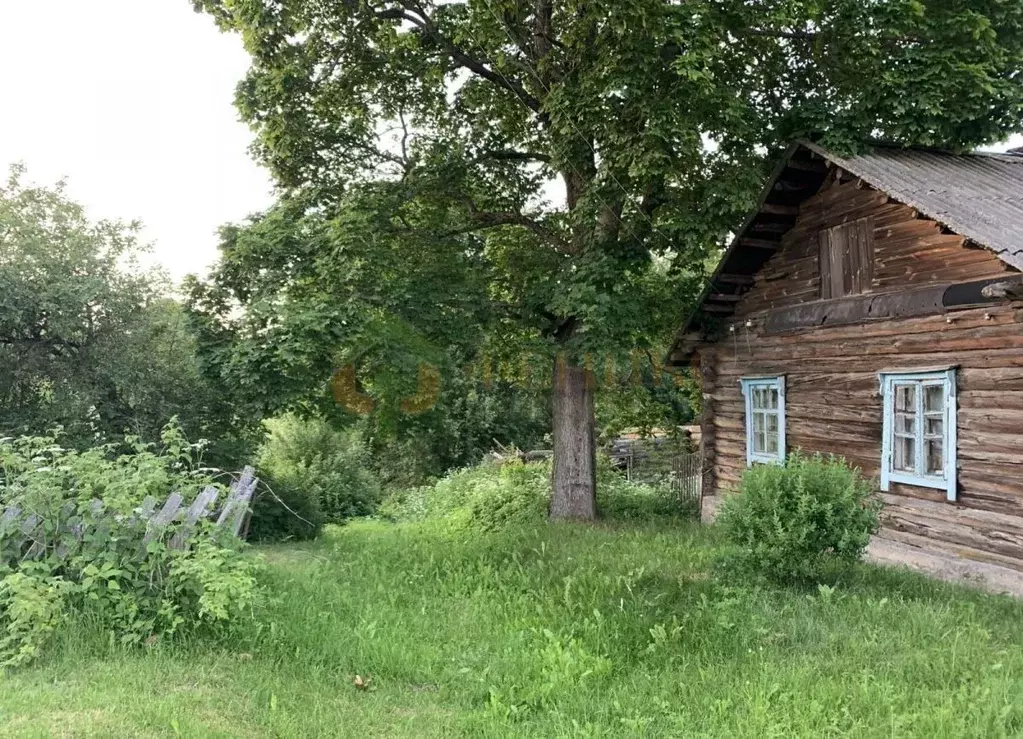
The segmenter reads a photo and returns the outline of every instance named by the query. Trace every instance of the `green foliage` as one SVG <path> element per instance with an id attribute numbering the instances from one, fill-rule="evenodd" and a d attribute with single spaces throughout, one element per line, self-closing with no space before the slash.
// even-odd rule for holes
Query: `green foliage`
<path id="1" fill-rule="evenodd" d="M 17 504 L 26 509 L 37 508 L 48 510 L 50 506 L 68 501 L 83 504 L 99 499 L 110 510 L 127 516 L 146 496 L 165 497 L 172 491 L 192 489 L 209 483 L 207 471 L 196 466 L 203 445 L 189 443 L 175 419 L 161 431 L 161 444 L 148 444 L 137 438 L 128 437 L 123 444 L 106 444 L 83 450 L 63 447 L 61 436 L 0 438 L 0 502 Z"/>
<path id="2" fill-rule="evenodd" d="M 39 435 L 61 425 L 65 443 L 85 448 L 101 440 L 119 441 L 127 435 L 154 441 L 170 418 L 177 416 L 190 436 L 212 440 L 217 461 L 226 466 L 238 463 L 245 455 L 250 427 L 233 414 L 226 395 L 211 375 L 204 377 L 182 307 L 170 297 L 171 285 L 162 273 L 141 269 L 138 262 L 144 251 L 137 241 L 139 224 L 89 220 L 80 205 L 68 199 L 62 183 L 52 188 L 30 186 L 24 180 L 23 168 L 13 167 L 8 182 L 0 187 L 0 433 Z"/>
<path id="3" fill-rule="evenodd" d="M 820 579 L 831 563 L 849 563 L 859 560 L 877 528 L 880 504 L 873 495 L 873 487 L 842 459 L 804 456 L 797 453 L 790 456 L 784 465 L 755 465 L 744 473 L 739 493 L 725 498 L 717 522 L 734 548 L 731 565 L 742 571 L 762 574 L 780 581 L 802 581 Z"/>
<path id="4" fill-rule="evenodd" d="M 628 480 L 621 471 L 613 467 L 610 458 L 605 455 L 599 455 L 597 472 L 598 486 L 597 497 L 598 511 L 602 517 L 618 520 L 628 519 L 641 520 L 652 520 L 663 517 L 688 518 L 692 519 L 698 517 L 698 512 L 694 507 L 686 508 L 682 506 L 672 493 L 665 480 L 661 480 L 656 483 L 648 483 Z"/>
<path id="5" fill-rule="evenodd" d="M 456 527 L 469 527 L 486 531 L 495 530 L 514 523 L 542 522 L 550 497 L 550 471 L 548 465 L 511 463 L 503 464 L 485 463 L 475 467 L 454 471 L 433 485 L 392 493 L 380 510 L 381 516 L 401 520 L 445 519 Z"/>
<path id="6" fill-rule="evenodd" d="M 164 429 L 161 448 L 134 441 L 132 453 L 116 455 L 110 446 L 80 451 L 61 448 L 53 438 L 0 439 L 0 509 L 13 505 L 42 520 L 31 541 L 23 543 L 18 518 L 0 526 L 0 625 L 6 635 L 0 642 L 0 667 L 21 666 L 36 658 L 57 627 L 73 616 L 92 619 L 124 644 L 150 642 L 183 631 L 195 632 L 211 627 L 222 628 L 249 609 L 255 594 L 253 563 L 242 555 L 239 545 L 205 522 L 187 531 L 177 522 L 146 543 L 147 526 L 131 517 L 146 495 L 162 501 L 174 490 L 192 494 L 213 482 L 193 466 L 193 451 L 177 427 Z M 168 546 L 173 536 L 182 536 L 183 547 Z M 37 556 L 27 556 L 32 545 L 43 547 Z"/>
<path id="7" fill-rule="evenodd" d="M 372 450 L 370 463 L 386 489 L 395 490 L 431 484 L 450 470 L 476 465 L 498 444 L 521 449 L 542 448 L 550 442 L 543 439 L 550 426 L 549 404 L 543 394 L 534 388 L 517 386 L 508 381 L 483 382 L 467 372 L 454 372 L 444 376 L 436 404 L 424 413 L 403 416 L 394 424 L 380 413 L 374 413 L 354 424 Z"/>
<path id="8" fill-rule="evenodd" d="M 311 538 L 317 535 L 323 523 L 341 524 L 352 518 L 373 514 L 381 498 L 381 486 L 371 467 L 371 452 L 356 430 L 338 431 L 322 419 L 285 416 L 267 422 L 268 436 L 258 453 L 258 466 L 270 489 L 260 494 L 255 502 L 250 533 L 257 540 L 292 538 Z"/>
<path id="9" fill-rule="evenodd" d="M 302 477 L 296 476 L 297 468 L 276 478 L 264 474 L 253 500 L 248 536 L 253 542 L 268 542 L 290 540 L 300 541 L 313 539 L 320 535 L 325 522 L 318 496 Z"/>
<path id="10" fill-rule="evenodd" d="M 399 521 L 444 520 L 456 528 L 468 528 L 483 531 L 494 531 L 516 525 L 541 523 L 550 504 L 551 492 L 551 469 L 548 463 L 486 463 L 453 472 L 433 485 L 392 493 L 380 508 L 381 517 Z M 629 482 L 602 454 L 598 459 L 598 507 L 603 516 L 619 519 L 626 518 L 647 519 L 655 517 L 684 515 L 666 489 Z"/>

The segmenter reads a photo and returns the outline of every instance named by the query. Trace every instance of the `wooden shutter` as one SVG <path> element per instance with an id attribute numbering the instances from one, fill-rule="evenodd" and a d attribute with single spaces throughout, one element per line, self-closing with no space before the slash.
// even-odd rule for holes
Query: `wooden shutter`
<path id="1" fill-rule="evenodd" d="M 843 226 L 825 230 L 820 233 L 820 252 L 821 296 L 824 300 L 841 297 L 846 294 L 844 283 L 844 255 L 847 250 L 848 238 Z"/>
<path id="2" fill-rule="evenodd" d="M 868 217 L 854 222 L 822 230 L 819 234 L 819 262 L 822 300 L 864 293 L 871 288 L 874 272 L 874 255 L 873 218 Z"/>
<path id="3" fill-rule="evenodd" d="M 871 289 L 874 275 L 874 217 L 867 217 L 850 224 L 855 234 L 855 249 L 854 294 L 861 294 Z"/>

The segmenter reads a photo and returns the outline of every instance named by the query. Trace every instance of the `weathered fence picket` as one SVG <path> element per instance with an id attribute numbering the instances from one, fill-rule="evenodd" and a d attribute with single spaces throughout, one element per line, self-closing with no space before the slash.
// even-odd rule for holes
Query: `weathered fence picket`
<path id="1" fill-rule="evenodd" d="M 672 489 L 680 503 L 699 502 L 702 494 L 703 466 L 702 455 L 698 452 L 677 454 L 673 459 L 671 481 Z"/>
<path id="2" fill-rule="evenodd" d="M 104 515 L 104 502 L 94 499 L 90 505 L 92 525 L 88 528 L 81 517 L 76 516 L 74 504 L 66 504 L 53 521 L 35 512 L 23 510 L 17 503 L 7 506 L 0 514 L 0 547 L 20 559 L 40 558 L 50 548 L 59 559 L 69 557 L 84 541 L 112 535 L 117 528 L 126 529 L 144 527 L 143 547 L 160 538 L 170 526 L 177 527 L 168 545 L 172 548 L 187 547 L 191 534 L 200 520 L 211 518 L 216 512 L 215 505 L 220 493 L 215 486 L 208 486 L 199 492 L 190 505 L 183 507 L 184 497 L 179 491 L 171 493 L 160 508 L 156 498 L 148 495 L 130 516 Z M 258 483 L 254 469 L 248 466 L 232 485 L 228 497 L 215 522 L 217 528 L 238 537 L 249 510 L 249 506 Z"/>
<path id="3" fill-rule="evenodd" d="M 210 485 L 198 495 L 193 503 L 185 512 L 182 526 L 172 539 L 169 546 L 173 549 L 180 549 L 185 545 L 197 521 L 206 515 L 207 510 L 215 501 L 218 495 L 217 489 Z"/>

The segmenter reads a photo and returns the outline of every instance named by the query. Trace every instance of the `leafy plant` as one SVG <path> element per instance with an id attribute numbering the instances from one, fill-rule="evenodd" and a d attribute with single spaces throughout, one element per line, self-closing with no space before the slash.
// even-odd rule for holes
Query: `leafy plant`
<path id="1" fill-rule="evenodd" d="M 272 490 L 260 495 L 253 507 L 252 534 L 260 539 L 309 538 L 317 535 L 323 523 L 341 524 L 354 517 L 371 515 L 381 500 L 381 486 L 371 467 L 370 451 L 356 430 L 337 431 L 324 420 L 315 418 L 305 419 L 290 415 L 266 422 L 270 434 L 258 453 L 258 466 Z"/>
<path id="2" fill-rule="evenodd" d="M 739 493 L 725 498 L 717 520 L 733 550 L 729 563 L 740 571 L 760 573 L 778 581 L 818 580 L 831 562 L 847 563 L 859 560 L 879 524 L 879 503 L 874 496 L 871 484 L 841 458 L 816 456 L 808 457 L 797 453 L 790 456 L 784 465 L 755 465 L 744 473 Z"/>
<path id="3" fill-rule="evenodd" d="M 275 477 L 261 471 L 263 477 L 252 502 L 252 513 L 249 524 L 249 540 L 257 542 L 266 542 L 292 540 L 296 541 L 311 540 L 320 535 L 325 521 L 316 492 L 299 476 L 286 473 Z"/>
<path id="4" fill-rule="evenodd" d="M 139 266 L 146 249 L 138 241 L 139 224 L 90 220 L 81 205 L 69 199 L 63 182 L 49 188 L 28 184 L 23 166 L 14 166 L 6 182 L 0 181 L 0 306 L 0 434 L 39 435 L 58 425 L 64 427 L 63 444 L 83 448 L 97 443 L 97 438 L 118 442 L 128 434 L 152 440 L 175 415 L 191 436 L 211 439 L 220 463 L 236 463 L 247 454 L 252 423 L 246 415 L 235 413 L 217 378 L 201 372 L 196 343 L 180 304 L 172 296 L 172 287 L 164 274 Z"/>
<path id="5" fill-rule="evenodd" d="M 380 514 L 387 518 L 405 521 L 432 519 L 446 519 L 458 526 L 465 526 L 483 531 L 492 531 L 523 523 L 541 523 L 551 500 L 551 468 L 549 463 L 506 463 L 500 465 L 488 462 L 451 473 L 433 485 L 395 492 L 387 498 L 380 508 Z M 612 518 L 643 518 L 681 513 L 678 507 L 666 489 L 631 482 L 615 469 L 607 457 L 602 454 L 598 459 L 597 473 L 600 489 L 598 501 L 602 514 Z"/>
<path id="6" fill-rule="evenodd" d="M 124 644 L 134 644 L 211 626 L 222 628 L 245 612 L 255 596 L 254 563 L 242 554 L 238 541 L 205 521 L 189 527 L 177 521 L 157 531 L 135 512 L 147 495 L 163 501 L 171 492 L 193 493 L 213 483 L 194 463 L 195 449 L 174 425 L 165 428 L 160 448 L 133 440 L 133 454 L 117 454 L 111 445 L 80 451 L 62 448 L 55 437 L 0 439 L 0 508 L 15 508 L 21 513 L 0 525 L 0 626 L 6 635 L 0 640 L 0 667 L 22 666 L 39 655 L 55 628 L 71 614 L 83 614 L 114 634 Z M 29 517 L 38 522 L 26 535 L 22 525 Z"/>

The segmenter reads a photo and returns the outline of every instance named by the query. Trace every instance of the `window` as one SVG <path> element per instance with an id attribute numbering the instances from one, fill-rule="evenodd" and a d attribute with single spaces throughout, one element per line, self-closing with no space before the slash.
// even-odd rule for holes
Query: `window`
<path id="1" fill-rule="evenodd" d="M 745 403 L 747 463 L 759 462 L 776 463 L 784 462 L 786 452 L 785 441 L 785 386 L 784 377 L 743 378 L 741 382 Z"/>
<path id="2" fill-rule="evenodd" d="M 874 274 L 874 221 L 872 216 L 821 231 L 819 235 L 819 260 L 822 300 L 861 294 L 870 290 Z"/>
<path id="3" fill-rule="evenodd" d="M 881 373 L 880 378 L 884 404 L 883 447 L 881 487 L 886 492 L 893 482 L 945 490 L 949 501 L 956 501 L 956 438 L 957 406 L 955 369 L 937 371 L 896 373 Z"/>

